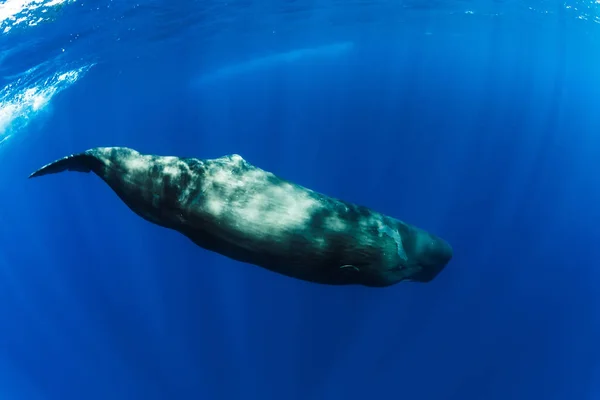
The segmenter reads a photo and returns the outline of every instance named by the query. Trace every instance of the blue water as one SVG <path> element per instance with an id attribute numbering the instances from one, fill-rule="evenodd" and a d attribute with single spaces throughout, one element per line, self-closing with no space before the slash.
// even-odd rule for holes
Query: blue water
<path id="1" fill-rule="evenodd" d="M 594 2 L 413 0 L 385 1 L 114 1 L 6 0 L 0 3 L 0 184 L 0 398 L 9 400 L 204 399 L 298 399 L 597 400 L 600 395 L 600 245 L 600 182 L 599 177 L 600 89 L 600 4 Z M 436 233 L 452 243 L 455 258 L 431 284 L 403 283 L 384 289 L 316 285 L 281 276 L 204 251 L 178 233 L 152 225 L 131 212 L 103 182 L 93 175 L 70 173 L 29 180 L 28 174 L 51 160 L 95 146 L 128 146 L 147 153 L 211 158 L 237 152 L 252 163 L 313 189 L 370 207 Z"/>

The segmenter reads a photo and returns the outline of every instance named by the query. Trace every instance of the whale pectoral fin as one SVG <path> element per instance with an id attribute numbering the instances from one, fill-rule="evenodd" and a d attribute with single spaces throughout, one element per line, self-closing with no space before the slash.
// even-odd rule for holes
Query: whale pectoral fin
<path id="1" fill-rule="evenodd" d="M 29 177 L 30 178 L 67 171 L 73 171 L 89 173 L 95 169 L 101 162 L 95 157 L 86 153 L 82 153 L 68 156 L 50 163 L 33 172 Z"/>

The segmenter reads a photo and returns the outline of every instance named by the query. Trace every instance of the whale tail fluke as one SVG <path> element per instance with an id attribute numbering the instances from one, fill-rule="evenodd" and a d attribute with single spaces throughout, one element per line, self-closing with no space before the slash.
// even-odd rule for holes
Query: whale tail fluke
<path id="1" fill-rule="evenodd" d="M 67 171 L 75 171 L 88 173 L 95 170 L 99 163 L 101 164 L 100 160 L 91 154 L 85 153 L 76 154 L 70 155 L 47 164 L 31 174 L 29 177 L 30 178 Z"/>

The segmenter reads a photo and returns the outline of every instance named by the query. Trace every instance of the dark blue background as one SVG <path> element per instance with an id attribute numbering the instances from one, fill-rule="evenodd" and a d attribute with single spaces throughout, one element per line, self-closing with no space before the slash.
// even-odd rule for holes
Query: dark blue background
<path id="1" fill-rule="evenodd" d="M 278 7 L 237 5 L 238 26 L 213 35 L 201 35 L 211 16 L 209 7 L 196 14 L 173 6 L 172 14 L 134 14 L 102 35 L 90 35 L 77 51 L 91 50 L 99 63 L 79 82 L 53 99 L 51 113 L 29 124 L 27 132 L 3 151 L 0 274 L 0 396 L 16 399 L 456 399 L 595 399 L 600 389 L 600 319 L 598 230 L 600 195 L 597 173 L 599 148 L 597 27 L 556 6 L 549 14 L 523 10 L 503 13 L 510 4 L 492 3 L 487 13 L 469 15 L 461 5 L 403 8 L 376 4 L 365 10 L 303 6 L 312 18 L 291 23 Z M 453 245 L 455 256 L 448 268 L 430 284 L 401 284 L 385 289 L 321 286 L 293 280 L 204 251 L 176 232 L 159 228 L 135 216 L 97 176 L 73 173 L 26 180 L 28 174 L 53 159 L 96 146 L 128 146 L 147 153 L 208 158 L 236 152 L 258 166 L 313 189 L 371 207 L 441 235 Z M 351 50 L 334 55 L 270 64 L 200 85 L 197 79 L 218 67 L 291 50 L 323 46 L 344 41 L 355 43 Z M 137 35 L 109 46 L 127 23 L 138 28 Z"/>

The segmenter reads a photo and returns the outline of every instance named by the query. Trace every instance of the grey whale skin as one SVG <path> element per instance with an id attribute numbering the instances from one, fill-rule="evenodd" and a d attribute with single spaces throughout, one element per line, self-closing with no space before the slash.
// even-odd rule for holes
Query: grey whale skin
<path id="1" fill-rule="evenodd" d="M 138 215 L 154 224 L 180 232 L 201 247 L 241 262 L 253 264 L 284 275 L 310 282 L 334 285 L 362 285 L 372 287 L 386 287 L 402 281 L 428 282 L 436 277 L 452 258 L 452 248 L 446 241 L 421 229 L 362 206 L 336 199 L 290 182 L 251 164 L 236 154 L 210 159 L 185 158 L 142 154 L 127 147 L 98 147 L 54 161 L 31 174 L 30 178 L 67 171 L 93 172 L 106 182 L 127 206 Z"/>

